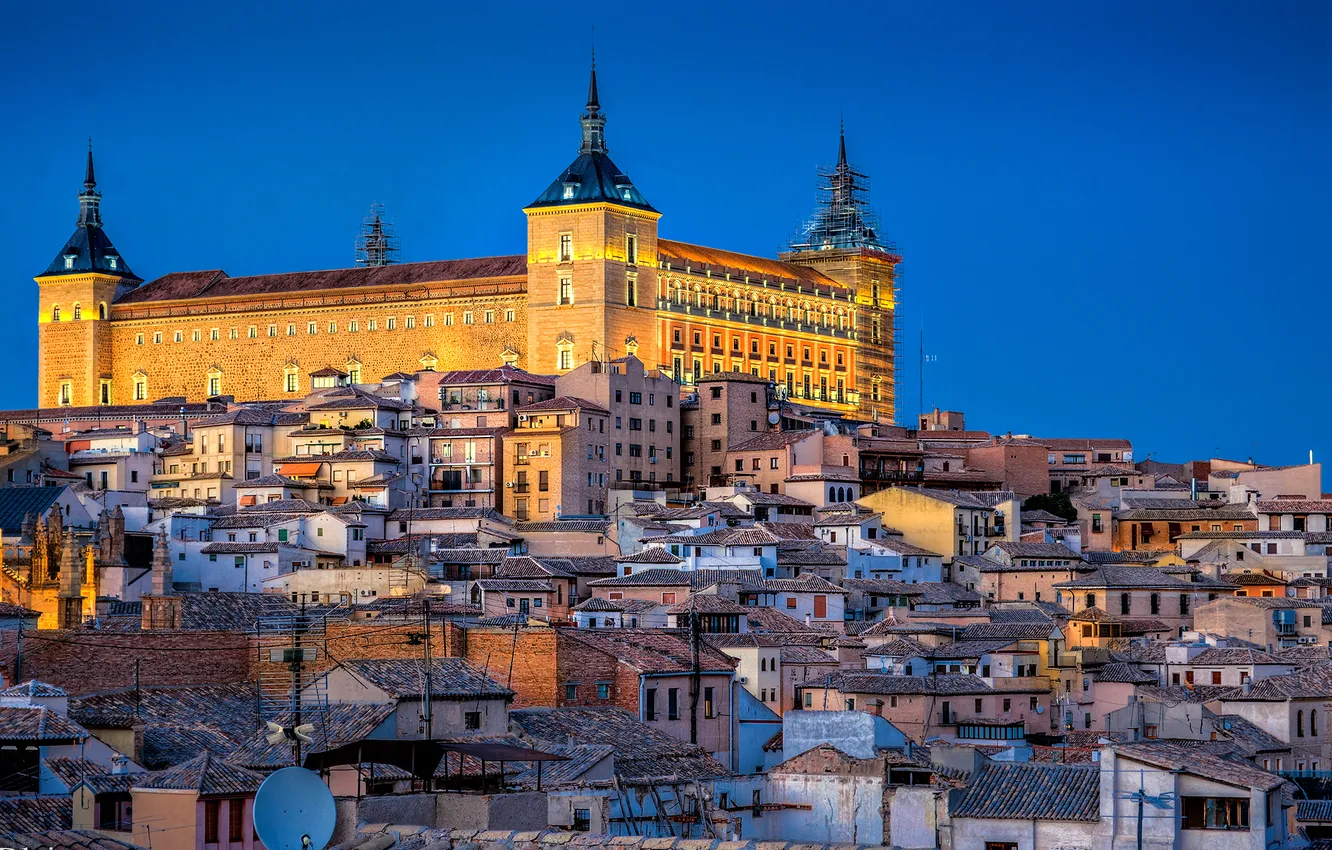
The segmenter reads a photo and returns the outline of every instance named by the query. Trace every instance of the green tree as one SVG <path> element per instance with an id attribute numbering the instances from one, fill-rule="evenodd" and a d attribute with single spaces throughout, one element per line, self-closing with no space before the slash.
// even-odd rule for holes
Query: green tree
<path id="1" fill-rule="evenodd" d="M 1077 521 L 1077 510 L 1066 493 L 1050 493 L 1034 495 L 1025 500 L 1022 505 L 1022 511 L 1043 510 L 1072 522 Z"/>

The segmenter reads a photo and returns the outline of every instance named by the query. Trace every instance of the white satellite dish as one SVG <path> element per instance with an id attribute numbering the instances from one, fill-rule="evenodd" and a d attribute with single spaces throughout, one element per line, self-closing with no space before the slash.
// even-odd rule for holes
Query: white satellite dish
<path id="1" fill-rule="evenodd" d="M 777 411 L 769 412 L 768 419 L 769 424 L 774 425 L 778 424 L 780 421 L 780 415 Z"/>
<path id="2" fill-rule="evenodd" d="M 261 785 L 254 800 L 253 817 L 255 831 L 267 850 L 324 850 L 333 835 L 336 821 L 336 809 L 333 795 L 318 773 L 295 766 L 281 769 L 269 776 Z"/>

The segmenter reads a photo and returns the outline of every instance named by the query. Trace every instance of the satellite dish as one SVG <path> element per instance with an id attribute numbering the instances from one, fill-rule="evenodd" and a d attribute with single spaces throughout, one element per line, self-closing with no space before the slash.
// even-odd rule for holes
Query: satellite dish
<path id="1" fill-rule="evenodd" d="M 780 421 L 780 414 L 775 411 L 769 413 L 768 418 L 769 424 L 774 425 L 778 424 Z"/>
<path id="2" fill-rule="evenodd" d="M 333 835 L 336 821 L 336 808 L 332 793 L 321 777 L 315 772 L 299 767 L 286 767 L 272 774 L 260 786 L 253 804 L 254 830 L 267 850 L 324 850 Z"/>
<path id="3" fill-rule="evenodd" d="M 1038 715 L 1042 714 L 1044 710 L 1044 706 L 1039 704 L 1038 704 L 1036 708 L 1036 712 Z"/>

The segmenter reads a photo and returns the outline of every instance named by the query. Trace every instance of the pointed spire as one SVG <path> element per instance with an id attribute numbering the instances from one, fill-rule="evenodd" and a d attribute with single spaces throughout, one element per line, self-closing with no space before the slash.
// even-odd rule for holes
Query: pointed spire
<path id="1" fill-rule="evenodd" d="M 606 154 L 608 149 L 605 143 L 604 134 L 605 117 L 599 112 L 599 99 L 595 67 L 595 55 L 593 51 L 589 85 L 588 101 L 580 122 L 582 126 L 582 143 L 579 154 Z"/>
<path id="2" fill-rule="evenodd" d="M 599 101 L 595 65 L 595 47 L 593 44 L 591 59 L 591 66 L 587 110 L 591 113 L 596 113 L 599 109 Z"/>
<path id="3" fill-rule="evenodd" d="M 847 167 L 847 163 L 844 128 L 844 119 L 839 118 L 839 152 L 837 165 L 839 169 L 843 169 Z"/>
<path id="4" fill-rule="evenodd" d="M 96 185 L 92 147 L 92 141 L 89 137 L 84 186 L 88 191 L 94 189 Z"/>
<path id="5" fill-rule="evenodd" d="M 100 210 L 100 193 L 96 188 L 91 138 L 89 144 L 87 155 L 85 177 L 82 190 L 79 194 L 80 208 L 79 219 L 77 223 L 80 227 L 101 227 Z"/>

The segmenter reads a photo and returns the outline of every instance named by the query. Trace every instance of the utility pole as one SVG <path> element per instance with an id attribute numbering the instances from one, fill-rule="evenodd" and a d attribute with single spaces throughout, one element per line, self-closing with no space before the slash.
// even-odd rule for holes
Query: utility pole
<path id="1" fill-rule="evenodd" d="M 700 658 L 701 624 L 699 613 L 692 605 L 689 614 L 689 635 L 691 658 L 690 726 L 690 743 L 697 745 L 698 741 L 698 705 L 701 688 L 701 665 Z"/>
<path id="2" fill-rule="evenodd" d="M 424 692 L 422 696 L 424 709 L 425 738 L 430 740 L 433 736 L 432 716 L 433 712 L 433 693 L 431 675 L 432 668 L 429 599 L 422 599 L 424 626 L 424 662 L 425 666 L 424 681 Z"/>
<path id="3" fill-rule="evenodd" d="M 24 617 L 19 617 L 16 647 L 15 674 L 14 677 L 15 683 L 23 681 L 22 676 L 22 648 Z"/>
<path id="4" fill-rule="evenodd" d="M 291 677 L 292 715 L 291 726 L 293 730 L 302 725 L 301 712 L 301 675 L 304 652 L 302 646 L 302 634 L 306 626 L 306 596 L 302 592 L 292 638 L 293 644 L 290 666 Z M 301 766 L 301 740 L 293 733 L 292 738 L 294 765 Z"/>

